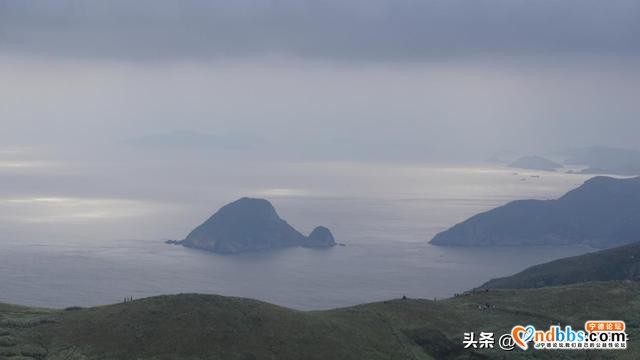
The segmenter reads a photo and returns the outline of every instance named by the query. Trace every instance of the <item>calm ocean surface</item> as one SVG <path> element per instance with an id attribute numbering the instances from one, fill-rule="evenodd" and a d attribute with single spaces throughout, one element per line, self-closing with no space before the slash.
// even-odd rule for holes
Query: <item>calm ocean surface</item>
<path id="1" fill-rule="evenodd" d="M 265 174 L 248 180 L 241 172 L 236 174 L 242 181 L 217 176 L 214 168 L 186 186 L 171 178 L 151 183 L 140 171 L 139 180 L 153 185 L 139 188 L 139 197 L 132 196 L 138 190 L 114 186 L 93 196 L 79 184 L 70 194 L 23 191 L 24 197 L 6 193 L 0 201 L 0 224 L 5 230 L 0 241 L 0 302 L 49 307 L 84 306 L 120 302 L 124 296 L 140 297 L 185 292 L 211 293 L 253 298 L 299 309 L 325 309 L 400 297 L 444 298 L 479 285 L 492 278 L 511 274 L 537 263 L 590 251 L 585 247 L 483 248 L 446 248 L 428 245 L 428 240 L 436 233 L 474 214 L 519 198 L 554 198 L 583 182 L 587 177 L 576 175 L 517 171 L 495 167 L 396 166 L 367 164 L 291 164 L 268 168 L 271 172 L 253 168 L 244 171 Z M 306 234 L 316 225 L 327 225 L 344 247 L 313 249 L 294 248 L 265 253 L 224 256 L 164 244 L 163 240 L 180 238 L 227 202 L 244 195 L 264 197 L 270 199 L 282 217 Z M 39 173 L 22 173 L 33 182 Z"/>

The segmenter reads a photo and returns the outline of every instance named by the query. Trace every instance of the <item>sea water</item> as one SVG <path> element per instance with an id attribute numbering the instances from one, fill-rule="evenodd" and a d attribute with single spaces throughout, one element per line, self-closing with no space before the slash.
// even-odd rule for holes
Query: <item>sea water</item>
<path id="1" fill-rule="evenodd" d="M 55 184 L 55 192 L 44 186 L 35 191 L 6 191 L 0 201 L 0 225 L 5 229 L 0 238 L 0 302 L 47 307 L 88 306 L 120 302 L 123 298 L 192 292 L 248 297 L 298 309 L 326 309 L 405 296 L 419 298 L 444 298 L 480 285 L 492 278 L 510 275 L 534 264 L 591 251 L 585 247 L 437 247 L 427 243 L 435 234 L 475 214 L 520 198 L 548 199 L 557 197 L 588 179 L 581 175 L 515 170 L 491 165 L 458 166 L 337 163 L 255 164 L 255 166 L 231 171 L 220 166 L 182 172 L 184 178 L 168 175 L 159 179 L 159 174 L 129 169 L 91 187 L 70 176 L 67 184 Z M 325 249 L 291 248 L 268 252 L 233 255 L 220 255 L 163 243 L 168 239 L 180 239 L 222 205 L 241 196 L 265 197 L 272 202 L 282 218 L 305 234 L 318 225 L 328 226 L 341 246 Z M 40 174 L 21 174 L 34 181 Z M 98 179 L 98 173 L 86 176 Z"/>

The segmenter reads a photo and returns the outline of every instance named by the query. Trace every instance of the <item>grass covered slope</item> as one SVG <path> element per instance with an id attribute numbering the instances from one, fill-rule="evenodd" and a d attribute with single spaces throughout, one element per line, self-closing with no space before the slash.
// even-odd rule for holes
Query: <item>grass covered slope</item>
<path id="1" fill-rule="evenodd" d="M 559 354 L 567 358 L 585 358 L 583 352 L 504 352 L 498 349 L 469 351 L 462 349 L 462 336 L 465 331 L 495 331 L 497 336 L 510 330 L 513 325 L 527 323 L 543 328 L 559 322 L 581 328 L 587 319 L 626 319 L 631 341 L 629 350 L 622 352 L 592 352 L 589 359 L 639 359 L 640 289 L 639 284 L 610 282 L 527 290 L 494 290 L 472 293 L 441 301 L 419 300 L 396 300 L 327 311 L 300 312 L 252 300 L 206 295 L 182 295 L 154 297 L 117 305 L 62 311 L 36 310 L 0 305 L 0 359 L 280 359 L 461 359 L 510 358 L 557 358 Z"/>
<path id="2" fill-rule="evenodd" d="M 640 281 L 640 243 L 632 244 L 573 257 L 565 258 L 534 266 L 514 275 L 502 278 L 494 279 L 484 284 L 481 288 L 532 288 L 563 285 L 595 281 L 623 280 Z"/>

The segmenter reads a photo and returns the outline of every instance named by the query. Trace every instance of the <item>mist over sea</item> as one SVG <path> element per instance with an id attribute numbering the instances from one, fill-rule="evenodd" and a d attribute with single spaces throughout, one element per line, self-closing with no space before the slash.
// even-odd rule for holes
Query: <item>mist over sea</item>
<path id="1" fill-rule="evenodd" d="M 324 309 L 400 297 L 444 298 L 479 285 L 494 277 L 509 275 L 534 264 L 589 251 L 586 247 L 482 248 L 447 248 L 428 245 L 431 236 L 474 214 L 522 198 L 548 199 L 557 197 L 588 179 L 583 175 L 514 170 L 495 165 L 429 165 L 337 162 L 297 163 L 256 163 L 241 167 L 214 161 L 193 163 L 167 160 L 134 165 L 125 162 L 77 165 L 83 169 L 82 177 L 74 173 L 74 164 L 25 166 L 0 169 L 7 185 L 0 200 L 0 225 L 4 229 L 0 244 L 0 302 L 48 307 L 87 306 L 118 302 L 127 296 L 139 297 L 186 292 L 194 292 L 249 297 L 299 309 Z M 265 197 L 273 203 L 282 218 L 305 234 L 318 225 L 328 226 L 342 245 L 328 249 L 291 248 L 272 252 L 224 256 L 162 243 L 168 239 L 180 239 L 224 204 L 242 196 Z"/>

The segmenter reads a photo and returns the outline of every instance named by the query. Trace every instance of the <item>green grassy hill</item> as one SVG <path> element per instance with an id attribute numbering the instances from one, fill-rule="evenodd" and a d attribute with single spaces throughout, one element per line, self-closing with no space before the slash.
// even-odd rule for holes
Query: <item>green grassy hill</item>
<path id="1" fill-rule="evenodd" d="M 247 299 L 192 294 L 154 297 L 121 304 L 84 309 L 50 310 L 0 305 L 0 359 L 22 360 L 29 359 L 263 359 L 293 360 L 308 359 L 473 359 L 496 358 L 549 358 L 640 359 L 640 285 L 633 283 L 609 282 L 525 290 L 496 290 L 480 291 L 437 302 L 426 300 L 395 300 L 327 311 L 301 312 Z M 562 352 L 479 350 L 472 352 L 462 349 L 462 336 L 465 331 L 493 331 L 498 335 L 509 331 L 513 325 L 525 323 L 543 327 L 558 323 L 581 327 L 587 319 L 626 319 L 631 342 L 629 350 L 622 352 Z"/>
<path id="2" fill-rule="evenodd" d="M 481 288 L 509 288 L 513 289 L 522 288 L 531 288 L 572 284 L 585 282 L 619 280 L 640 281 L 640 243 L 632 244 L 573 257 L 565 258 L 542 264 L 533 266 L 517 274 L 502 278 L 494 279 L 484 284 Z"/>

